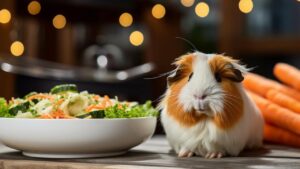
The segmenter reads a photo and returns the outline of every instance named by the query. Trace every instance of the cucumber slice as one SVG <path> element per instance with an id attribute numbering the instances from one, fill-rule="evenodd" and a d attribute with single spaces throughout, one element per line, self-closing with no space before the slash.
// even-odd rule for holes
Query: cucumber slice
<path id="1" fill-rule="evenodd" d="M 89 117 L 87 116 L 91 116 L 91 114 L 89 113 L 83 113 L 85 114 L 81 114 L 74 117 L 82 119 Z"/>
<path id="2" fill-rule="evenodd" d="M 29 108 L 30 104 L 27 100 L 27 102 L 22 103 L 10 108 L 9 109 L 9 114 L 13 115 L 13 116 L 17 115 L 20 110 L 22 113 L 23 113 L 27 111 Z"/>
<path id="3" fill-rule="evenodd" d="M 105 111 L 103 110 L 97 110 L 93 111 L 89 112 L 89 113 L 92 117 L 93 118 L 104 118 L 105 116 Z"/>
<path id="4" fill-rule="evenodd" d="M 91 118 L 96 118 L 100 119 L 98 118 L 103 118 L 105 117 L 105 113 L 104 110 L 96 110 L 94 111 L 93 111 L 86 113 L 75 116 L 76 118 L 80 118 L 83 119 L 88 117 L 91 116 Z"/>
<path id="5" fill-rule="evenodd" d="M 52 94 L 56 94 L 68 92 L 78 92 L 77 86 L 74 84 L 65 84 L 61 85 L 58 85 L 52 88 L 50 92 Z"/>

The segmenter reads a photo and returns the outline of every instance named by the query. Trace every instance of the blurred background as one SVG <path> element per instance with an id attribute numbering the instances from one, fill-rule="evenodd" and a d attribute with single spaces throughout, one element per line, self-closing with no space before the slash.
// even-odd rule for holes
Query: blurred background
<path id="1" fill-rule="evenodd" d="M 254 71 L 272 78 L 272 67 L 278 61 L 291 63 L 293 65 L 300 66 L 300 19 L 300 1 L 295 0 L 165 0 L 71 0 L 0 0 L 0 96 L 8 98 L 22 96 L 31 91 L 46 92 L 55 84 L 66 83 L 76 83 L 81 90 L 85 89 L 100 94 L 117 95 L 122 99 L 142 101 L 149 99 L 156 101 L 164 92 L 166 88 L 166 82 L 165 77 L 154 79 L 150 79 L 175 68 L 170 65 L 175 58 L 185 53 L 195 50 L 189 43 L 175 37 L 181 37 L 191 42 L 197 50 L 209 53 L 223 53 L 242 60 L 246 64 L 251 67 L 255 67 Z"/>

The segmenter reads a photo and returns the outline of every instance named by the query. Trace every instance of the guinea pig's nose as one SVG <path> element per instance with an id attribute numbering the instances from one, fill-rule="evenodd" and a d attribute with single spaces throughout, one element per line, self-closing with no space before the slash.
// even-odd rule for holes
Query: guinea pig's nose
<path id="1" fill-rule="evenodd" d="M 203 100 L 208 96 L 204 94 L 200 95 L 195 94 L 193 95 L 195 99 Z"/>

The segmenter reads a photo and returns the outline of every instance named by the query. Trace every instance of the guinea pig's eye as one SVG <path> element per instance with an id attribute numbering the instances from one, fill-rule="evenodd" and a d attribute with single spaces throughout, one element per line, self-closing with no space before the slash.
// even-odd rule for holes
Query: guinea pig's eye
<path id="1" fill-rule="evenodd" d="M 189 76 L 188 81 L 190 81 L 190 80 L 193 76 L 193 71 Z"/>
<path id="2" fill-rule="evenodd" d="M 221 82 L 222 80 L 221 75 L 219 73 L 215 73 L 215 78 L 217 82 Z"/>

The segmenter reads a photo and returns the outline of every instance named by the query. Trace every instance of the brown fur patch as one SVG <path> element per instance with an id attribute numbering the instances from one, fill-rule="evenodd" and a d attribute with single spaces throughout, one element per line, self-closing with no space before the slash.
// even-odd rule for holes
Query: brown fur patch
<path id="1" fill-rule="evenodd" d="M 189 55 L 185 55 L 181 57 L 174 63 L 180 70 L 178 73 L 176 78 L 170 84 L 169 94 L 166 97 L 167 110 L 168 114 L 172 117 L 183 126 L 187 127 L 191 127 L 198 123 L 200 121 L 206 118 L 206 115 L 198 115 L 194 112 L 184 112 L 182 105 L 178 103 L 178 99 L 180 92 L 185 84 L 188 82 L 188 75 L 192 73 L 192 69 L 194 58 L 195 57 L 191 54 Z"/>
<path id="2" fill-rule="evenodd" d="M 237 61 L 228 57 L 220 56 L 222 55 L 217 55 L 209 61 L 210 66 L 213 73 L 220 73 L 222 79 L 221 86 L 226 93 L 229 95 L 225 95 L 224 100 L 224 107 L 223 112 L 219 112 L 214 118 L 213 120 L 214 122 L 219 128 L 226 129 L 230 128 L 236 124 L 243 114 L 243 102 L 242 97 L 234 83 L 242 78 L 237 76 L 243 76 L 234 71 L 240 71 L 231 67 L 231 63 L 237 62 Z"/>
<path id="3" fill-rule="evenodd" d="M 175 74 L 175 76 L 169 76 L 167 80 L 168 80 L 168 84 L 169 86 L 173 84 L 173 83 L 178 81 L 188 76 L 192 71 L 192 69 L 194 57 L 192 54 L 188 54 L 190 55 L 185 55 L 177 59 L 174 63 L 177 67 Z"/>
<path id="4" fill-rule="evenodd" d="M 244 107 L 242 98 L 237 88 L 233 83 L 233 82 L 228 81 L 224 81 L 221 85 L 223 89 L 226 93 L 231 94 L 224 97 L 224 105 L 223 112 L 219 112 L 213 119 L 215 123 L 219 128 L 226 129 L 233 127 L 239 120 L 242 117 L 243 113 L 243 109 Z"/>

